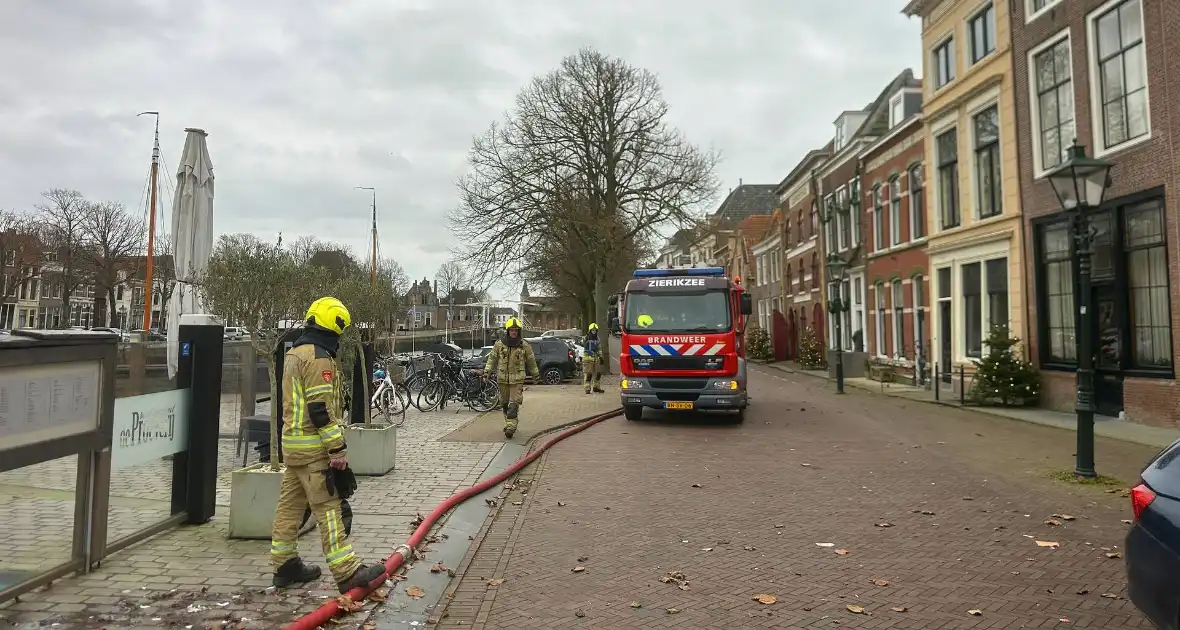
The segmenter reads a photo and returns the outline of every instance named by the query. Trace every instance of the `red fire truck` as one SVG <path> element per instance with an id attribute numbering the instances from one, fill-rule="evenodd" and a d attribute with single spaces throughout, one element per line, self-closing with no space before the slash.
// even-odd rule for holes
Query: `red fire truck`
<path id="1" fill-rule="evenodd" d="M 611 327 L 621 331 L 620 369 L 623 377 L 621 384 L 621 401 L 628 420 L 640 420 L 644 408 L 684 411 L 730 411 L 738 422 L 743 421 L 748 399 L 743 335 L 746 317 L 752 313 L 752 301 L 738 280 L 728 278 L 723 267 L 683 267 L 678 268 L 636 270 L 623 294 L 611 297 Z"/>

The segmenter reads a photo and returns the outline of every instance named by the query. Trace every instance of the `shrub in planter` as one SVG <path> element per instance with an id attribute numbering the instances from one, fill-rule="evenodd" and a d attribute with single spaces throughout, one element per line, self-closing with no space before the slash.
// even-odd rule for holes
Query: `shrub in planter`
<path id="1" fill-rule="evenodd" d="M 978 361 L 970 392 L 970 399 L 978 405 L 1025 406 L 1038 404 L 1041 388 L 1040 375 L 1033 365 L 1017 354 L 1016 349 L 1020 341 L 1011 335 L 1007 326 L 997 325 L 992 327 L 985 343 L 988 349 L 987 354 Z"/>
<path id="2" fill-rule="evenodd" d="M 746 334 L 747 348 L 748 355 L 751 359 L 765 361 L 773 360 L 774 354 L 772 343 L 769 333 L 763 328 L 755 326 L 749 329 Z"/>
<path id="3" fill-rule="evenodd" d="M 810 326 L 804 329 L 803 336 L 800 346 L 799 357 L 799 362 L 802 367 L 806 369 L 822 369 L 826 367 L 826 362 L 823 344 L 819 340 L 818 336 L 813 328 Z"/>

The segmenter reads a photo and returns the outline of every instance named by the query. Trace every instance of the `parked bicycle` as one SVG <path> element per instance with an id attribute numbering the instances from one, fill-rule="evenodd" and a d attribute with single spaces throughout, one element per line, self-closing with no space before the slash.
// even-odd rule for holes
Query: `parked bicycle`
<path id="1" fill-rule="evenodd" d="M 477 412 L 485 412 L 495 408 L 500 390 L 494 380 L 480 378 L 475 371 L 464 369 L 462 359 L 445 357 L 441 355 L 435 355 L 435 368 L 415 398 L 415 406 L 422 411 L 429 411 L 445 408 L 448 401 L 455 400 Z"/>

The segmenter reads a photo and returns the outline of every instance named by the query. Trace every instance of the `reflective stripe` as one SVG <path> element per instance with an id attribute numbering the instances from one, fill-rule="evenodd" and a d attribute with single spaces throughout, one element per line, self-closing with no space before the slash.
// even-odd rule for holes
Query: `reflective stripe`
<path id="1" fill-rule="evenodd" d="M 330 568 L 351 561 L 354 556 L 352 545 L 346 542 L 342 546 L 341 535 L 344 528 L 338 510 L 328 510 L 325 516 L 325 521 L 328 528 L 328 548 L 325 558 Z"/>
<path id="2" fill-rule="evenodd" d="M 303 401 L 300 395 L 301 386 L 298 379 L 292 375 L 291 382 L 292 410 L 294 416 L 290 425 L 290 431 L 294 436 L 302 435 L 303 431 L 302 421 L 303 419 Z"/>
<path id="3" fill-rule="evenodd" d="M 340 438 L 343 436 L 341 428 L 337 425 L 333 424 L 323 430 L 319 430 L 319 436 L 321 440 L 328 441 Z"/>
<path id="4" fill-rule="evenodd" d="M 317 450 L 323 448 L 323 444 L 319 435 L 304 436 L 292 435 L 282 435 L 282 445 L 286 448 L 293 450 Z"/>
<path id="5" fill-rule="evenodd" d="M 307 388 L 304 393 L 306 397 L 310 397 L 322 394 L 331 394 L 333 387 L 329 384 L 325 384 Z"/>
<path id="6" fill-rule="evenodd" d="M 297 551 L 297 547 L 295 543 L 281 542 L 272 540 L 271 549 L 271 554 L 275 556 L 286 556 L 295 554 Z"/>

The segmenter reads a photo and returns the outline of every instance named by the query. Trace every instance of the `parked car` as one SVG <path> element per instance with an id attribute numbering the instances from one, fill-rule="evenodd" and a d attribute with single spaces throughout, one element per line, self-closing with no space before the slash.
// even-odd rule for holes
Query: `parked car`
<path id="1" fill-rule="evenodd" d="M 472 355 L 464 359 L 464 367 L 470 369 L 481 369 L 485 366 L 487 357 L 494 346 L 488 345 L 480 348 Z"/>
<path id="2" fill-rule="evenodd" d="M 1142 472 L 1140 482 L 1131 491 L 1133 521 L 1125 540 L 1125 557 L 1129 598 L 1136 607 L 1161 630 L 1177 630 L 1180 626 L 1180 560 L 1180 439 L 1153 459 Z"/>
<path id="3" fill-rule="evenodd" d="M 240 341 L 246 336 L 245 329 L 240 327 L 225 327 L 223 335 L 224 340 L 231 341 Z"/>
<path id="4" fill-rule="evenodd" d="M 553 337 L 536 337 L 526 339 L 532 348 L 541 374 L 541 381 L 546 384 L 555 385 L 573 377 L 576 372 L 576 353 L 565 340 Z"/>

